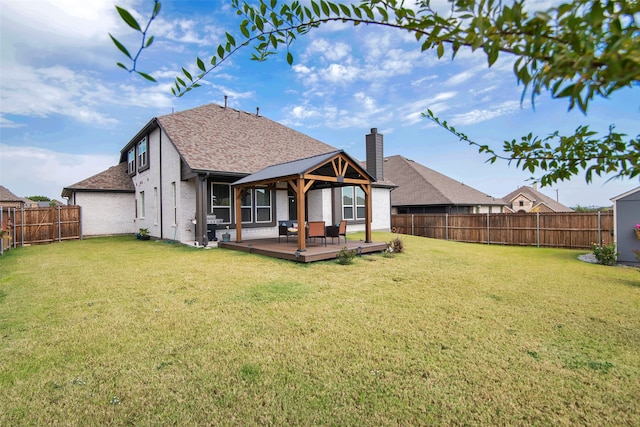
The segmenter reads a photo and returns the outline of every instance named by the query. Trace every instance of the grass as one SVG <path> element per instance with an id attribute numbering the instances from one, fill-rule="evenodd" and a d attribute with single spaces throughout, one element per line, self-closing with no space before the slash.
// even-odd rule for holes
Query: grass
<path id="1" fill-rule="evenodd" d="M 437 424 L 639 425 L 640 417 L 640 275 L 636 269 L 588 264 L 576 259 L 581 251 L 476 245 L 403 236 L 405 252 L 388 258 L 380 255 L 358 258 L 349 266 L 325 261 L 306 265 L 220 249 L 206 250 L 121 237 L 73 241 L 11 250 L 0 258 L 0 425 L 260 425 L 414 425 Z M 392 234 L 374 234 L 374 241 L 391 241 Z"/>

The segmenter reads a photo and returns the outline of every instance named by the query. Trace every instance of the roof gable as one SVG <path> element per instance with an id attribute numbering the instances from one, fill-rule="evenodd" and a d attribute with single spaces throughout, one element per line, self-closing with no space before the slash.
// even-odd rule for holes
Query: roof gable
<path id="1" fill-rule="evenodd" d="M 385 158 L 384 169 L 385 176 L 398 186 L 391 194 L 393 206 L 443 205 L 506 205 L 502 199 L 495 198 L 402 156 L 392 156 Z"/>
<path id="2" fill-rule="evenodd" d="M 243 173 L 250 174 L 272 165 L 336 151 L 336 148 L 287 127 L 262 116 L 224 107 L 214 104 L 209 104 L 197 108 L 158 117 L 157 122 L 171 140 L 189 168 L 195 171 L 205 171 Z"/>
<path id="3" fill-rule="evenodd" d="M 134 192 L 135 190 L 133 183 L 127 172 L 127 163 L 123 162 L 95 175 L 70 186 L 63 188 L 62 197 L 69 197 L 72 191 L 101 191 L 124 192 Z"/>
<path id="4" fill-rule="evenodd" d="M 332 152 L 302 159 L 270 166 L 239 180 L 233 184 L 237 186 L 259 182 L 266 182 L 278 180 L 281 178 L 298 176 L 305 174 L 312 174 L 321 180 L 327 180 L 334 177 L 337 184 L 354 180 L 361 180 L 374 181 L 373 177 L 344 151 L 340 150 Z"/>
<path id="5" fill-rule="evenodd" d="M 523 186 L 503 197 L 504 200 L 513 201 L 517 196 L 521 195 L 532 201 L 534 205 L 545 204 L 552 212 L 572 212 L 574 210 L 556 201 L 533 188 L 528 186 Z"/>

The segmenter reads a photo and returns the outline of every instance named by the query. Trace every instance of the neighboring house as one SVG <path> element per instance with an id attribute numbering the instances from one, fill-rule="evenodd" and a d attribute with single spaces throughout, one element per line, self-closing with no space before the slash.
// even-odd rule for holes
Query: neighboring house
<path id="1" fill-rule="evenodd" d="M 396 155 L 384 158 L 384 177 L 398 186 L 391 193 L 392 212 L 399 214 L 438 213 L 501 213 L 505 204 L 503 200 L 488 195 L 400 155 Z"/>
<path id="2" fill-rule="evenodd" d="M 537 190 L 537 184 L 532 187 L 523 186 L 503 197 L 503 199 L 509 206 L 507 211 L 515 213 L 556 212 L 574 212 L 572 208 L 567 207 L 547 196 Z"/>
<path id="3" fill-rule="evenodd" d="M 390 190 L 392 186 L 364 170 L 344 152 L 262 116 L 212 104 L 155 118 L 148 122 L 121 150 L 120 165 L 64 189 L 62 194 L 71 203 L 83 206 L 83 227 L 102 228 L 101 234 L 113 234 L 115 228 L 121 232 L 133 232 L 146 227 L 150 235 L 157 238 L 204 244 L 213 237 L 210 224 L 217 223 L 217 230 L 228 228 L 233 237 L 239 219 L 243 238 L 277 237 L 279 221 L 297 221 L 300 212 L 304 212 L 306 221 L 324 220 L 328 225 L 347 219 L 349 232 L 366 229 L 366 197 L 371 203 L 371 229 L 390 230 Z M 304 193 L 299 193 L 292 177 L 243 181 L 241 197 L 235 194 L 234 183 L 266 169 L 288 171 L 286 163 L 327 155 L 324 168 L 307 171 L 327 175 L 325 180 L 313 180 L 311 174 L 305 176 Z M 300 200 L 304 201 L 305 209 L 299 210 Z M 127 223 L 128 229 L 120 228 Z M 358 184 L 365 181 L 371 184 Z"/>
<path id="4" fill-rule="evenodd" d="M 617 261 L 621 263 L 638 265 L 638 261 L 633 251 L 636 250 L 640 251 L 640 235 L 635 230 L 636 225 L 640 224 L 640 186 L 636 188 L 610 199 L 614 202 L 614 219 L 615 241 L 618 253 Z"/>
<path id="5" fill-rule="evenodd" d="M 0 207 L 5 208 L 21 208 L 25 207 L 25 199 L 17 196 L 5 187 L 0 184 Z"/>

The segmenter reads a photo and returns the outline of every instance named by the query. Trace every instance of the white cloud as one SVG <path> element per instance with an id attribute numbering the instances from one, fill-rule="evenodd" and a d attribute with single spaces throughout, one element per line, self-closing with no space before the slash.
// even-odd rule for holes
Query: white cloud
<path id="1" fill-rule="evenodd" d="M 119 152 L 110 155 L 96 154 L 77 154 L 63 153 L 34 147 L 24 146 L 19 147 L 0 144 L 0 168 L 1 172 L 0 182 L 11 191 L 18 196 L 43 195 L 61 200 L 61 193 L 63 188 L 87 178 L 117 164 Z"/>
<path id="2" fill-rule="evenodd" d="M 469 125 L 493 119 L 493 118 L 514 113 L 520 110 L 520 104 L 516 101 L 508 101 L 486 109 L 475 109 L 465 113 L 453 115 L 451 122 L 456 125 Z"/>
<path id="3" fill-rule="evenodd" d="M 82 122 L 100 121 L 104 124 L 116 124 L 116 120 L 107 116 L 94 107 L 110 100 L 113 92 L 89 77 L 77 74 L 68 68 L 61 66 L 55 66 L 37 69 L 13 65 L 15 66 L 2 67 L 3 78 L 0 82 L 2 109 L 2 115 L 16 115 L 36 117 L 45 117 L 58 114 L 71 117 Z"/>
<path id="4" fill-rule="evenodd" d="M 357 79 L 360 74 L 359 68 L 351 66 L 347 66 L 340 64 L 334 64 L 329 65 L 322 73 L 324 80 L 335 84 L 342 85 L 346 84 L 353 81 Z"/>

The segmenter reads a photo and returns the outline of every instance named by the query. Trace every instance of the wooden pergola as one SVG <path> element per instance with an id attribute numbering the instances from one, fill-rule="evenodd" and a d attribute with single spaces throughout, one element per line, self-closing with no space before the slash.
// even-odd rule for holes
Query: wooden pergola
<path id="1" fill-rule="evenodd" d="M 303 223 L 306 216 L 305 196 L 309 190 L 348 186 L 358 186 L 363 190 L 365 197 L 365 230 L 366 242 L 371 242 L 371 225 L 372 217 L 371 184 L 375 179 L 343 150 L 333 152 L 268 167 L 244 178 L 234 183 L 235 205 L 236 243 L 242 242 L 242 225 L 241 200 L 243 192 L 251 188 L 267 186 L 274 188 L 279 183 L 286 183 L 295 196 L 297 203 L 297 214 L 299 223 Z M 306 251 L 306 229 L 301 225 L 298 229 L 298 251 Z"/>

